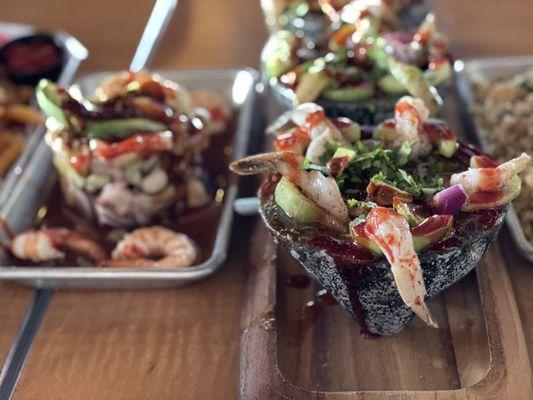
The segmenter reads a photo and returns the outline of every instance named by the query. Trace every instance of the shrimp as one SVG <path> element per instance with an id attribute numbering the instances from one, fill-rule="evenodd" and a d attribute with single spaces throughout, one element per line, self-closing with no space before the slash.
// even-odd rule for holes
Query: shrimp
<path id="1" fill-rule="evenodd" d="M 106 252 L 95 242 L 86 238 L 80 234 L 67 228 L 42 228 L 39 230 L 29 230 L 20 234 L 15 236 L 11 242 L 11 251 L 17 258 L 36 262 L 40 262 L 61 259 L 65 258 L 65 253 L 59 249 L 65 248 L 80 253 L 85 257 L 95 262 L 99 262 L 107 258 Z"/>
<path id="2" fill-rule="evenodd" d="M 340 19 L 346 23 L 357 24 L 364 20 L 372 17 L 377 19 L 386 23 L 396 30 L 398 30 L 402 27 L 402 23 L 394 11 L 386 2 L 379 0 L 361 0 L 357 1 L 353 1 L 346 5 L 339 11 Z M 333 14 L 333 20 L 335 20 L 335 14 Z"/>
<path id="3" fill-rule="evenodd" d="M 429 118 L 429 111 L 422 100 L 408 96 L 404 96 L 399 99 L 395 106 L 395 111 L 396 129 L 402 140 L 407 140 L 414 141 L 418 139 L 420 130 L 422 126 Z"/>
<path id="4" fill-rule="evenodd" d="M 438 325 L 432 316 L 424 300 L 426 291 L 419 259 L 414 249 L 413 240 L 407 220 L 396 212 L 388 208 L 378 206 L 373 208 L 368 215 L 364 227 L 365 234 L 380 248 L 391 266 L 391 270 L 399 293 L 404 303 L 412 309 L 425 323 L 438 329 Z"/>
<path id="5" fill-rule="evenodd" d="M 335 179 L 324 176 L 320 171 L 308 171 L 300 169 L 303 158 L 290 152 L 277 152 L 275 153 L 267 153 L 251 156 L 241 160 L 233 162 L 229 167 L 236 173 L 243 175 L 252 175 L 270 172 L 277 172 L 284 176 L 301 189 L 304 194 L 313 202 L 324 209 L 340 226 L 345 227 L 349 223 L 349 219 L 347 207 L 343 199 Z"/>
<path id="6" fill-rule="evenodd" d="M 326 116 L 323 108 L 315 103 L 304 103 L 299 105 L 293 110 L 286 112 L 276 119 L 267 129 L 267 134 L 278 134 L 282 132 L 286 132 L 286 128 L 292 124 L 298 127 L 308 135 L 311 140 L 319 136 L 327 129 L 332 127 L 338 130 L 335 126 Z"/>
<path id="7" fill-rule="evenodd" d="M 231 119 L 232 115 L 232 108 L 225 96 L 218 92 L 207 90 L 198 90 L 190 93 L 190 96 L 193 107 L 203 108 L 207 110 L 209 115 L 209 122 L 207 126 L 209 133 L 216 134 L 224 131 Z"/>
<path id="8" fill-rule="evenodd" d="M 450 179 L 450 185 L 461 184 L 469 195 L 480 191 L 495 191 L 504 190 L 512 178 L 525 169 L 531 158 L 528 154 L 522 153 L 521 155 L 496 167 L 476 168 L 470 168 L 466 171 L 452 175 Z"/>
<path id="9" fill-rule="evenodd" d="M 190 98 L 188 92 L 176 83 L 168 80 L 162 79 L 159 75 L 150 73 L 146 71 L 133 72 L 127 71 L 111 76 L 102 83 L 97 89 L 95 93 L 95 102 L 100 103 L 110 102 L 116 98 L 123 97 L 132 92 L 148 96 L 158 101 L 163 102 L 174 110 L 183 113 L 190 114 L 192 110 Z"/>
<path id="10" fill-rule="evenodd" d="M 275 143 L 277 151 L 290 151 L 296 154 L 301 155 L 305 154 L 308 159 L 313 163 L 319 163 L 322 155 L 327 151 L 326 144 L 330 141 L 335 141 L 347 146 L 349 145 L 340 129 L 329 119 L 326 116 L 323 108 L 313 103 L 303 103 L 295 109 L 284 114 L 266 130 L 269 133 L 276 133 L 280 131 L 284 132 L 276 137 Z M 290 123 L 296 125 L 296 128 L 287 132 L 284 128 Z"/>
<path id="11" fill-rule="evenodd" d="M 427 135 L 421 134 L 423 130 L 423 124 L 429 119 L 429 111 L 422 100 L 408 96 L 404 96 L 398 100 L 395 106 L 395 129 L 398 135 L 397 139 L 393 143 L 393 147 L 400 147 L 404 141 L 408 141 L 413 143 L 412 147 L 411 156 L 412 158 L 431 153 L 432 147 L 429 137 Z"/>
<path id="12" fill-rule="evenodd" d="M 191 266 L 198 258 L 199 253 L 196 245 L 187 235 L 173 231 L 161 226 L 151 226 L 137 229 L 126 235 L 116 246 L 112 253 L 112 260 L 107 260 L 99 265 L 106 267 L 159 268 L 183 268 Z"/>

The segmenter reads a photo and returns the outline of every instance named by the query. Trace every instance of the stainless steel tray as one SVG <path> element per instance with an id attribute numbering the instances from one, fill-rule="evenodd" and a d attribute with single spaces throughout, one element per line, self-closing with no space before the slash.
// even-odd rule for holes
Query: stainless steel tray
<path id="1" fill-rule="evenodd" d="M 462 61 L 458 60 L 455 64 L 456 80 L 460 97 L 463 104 L 463 117 L 466 123 L 468 135 L 471 135 L 470 139 L 477 142 L 482 149 L 486 149 L 487 145 L 486 140 L 486 133 L 483 128 L 477 121 L 470 111 L 475 102 L 471 84 L 472 79 L 480 79 L 490 81 L 508 78 L 533 67 L 533 55 L 525 55 L 521 56 L 500 57 L 476 59 Z M 528 241 L 525 236 L 514 207 L 510 206 L 506 219 L 506 222 L 512 236 L 513 241 L 520 252 L 526 259 L 533 262 L 533 244 Z"/>
<path id="2" fill-rule="evenodd" d="M 233 216 L 232 205 L 236 197 L 238 189 L 237 180 L 230 180 L 226 188 L 222 210 L 218 223 L 213 250 L 206 261 L 187 269 L 108 269 L 89 267 L 34 267 L 6 266 L 6 254 L 0 254 L 0 279 L 7 279 L 16 281 L 26 285 L 42 288 L 67 288 L 124 289 L 176 287 L 209 276 L 217 270 L 225 260 L 230 239 Z M 233 158 L 238 159 L 245 155 L 252 126 L 253 111 L 255 99 L 255 87 L 258 77 L 257 72 L 251 69 L 214 69 L 210 70 L 174 71 L 170 70 L 156 72 L 167 78 L 178 82 L 190 89 L 213 89 L 225 93 L 239 112 L 233 144 Z M 15 233 L 23 230 L 30 226 L 49 189 L 54 183 L 56 175 L 52 162 L 51 152 L 42 139 L 33 151 L 29 161 L 16 183 L 7 195 L 6 203 L 0 206 L 0 218 L 4 219 Z M 115 72 L 109 71 L 87 75 L 76 82 L 83 93 L 92 93 L 103 78 Z"/>
<path id="3" fill-rule="evenodd" d="M 88 51 L 78 40 L 67 33 L 62 31 L 57 31 L 52 34 L 63 46 L 65 53 L 65 60 L 63 68 L 58 79 L 59 85 L 66 85 L 70 84 L 76 73 L 79 67 L 80 63 L 88 57 Z M 10 169 L 4 180 L 0 180 L 0 206 L 4 204 L 9 194 L 18 180 L 24 168 L 28 162 L 35 149 L 42 140 L 46 128 L 42 126 L 36 128 L 30 135 L 24 152 Z M 7 34 L 8 39 L 14 39 L 21 36 L 30 35 L 38 31 L 36 28 L 30 25 L 8 23 L 0 22 L 0 32 Z"/>

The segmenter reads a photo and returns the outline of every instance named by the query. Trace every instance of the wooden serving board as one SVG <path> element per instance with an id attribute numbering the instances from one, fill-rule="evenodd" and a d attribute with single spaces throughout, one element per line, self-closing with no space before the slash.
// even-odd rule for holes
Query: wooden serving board
<path id="1" fill-rule="evenodd" d="M 493 245 L 476 271 L 429 302 L 429 306 L 441 325 L 439 330 L 432 329 L 415 319 L 398 335 L 373 339 L 362 338 L 356 323 L 337 305 L 324 296 L 316 296 L 317 287 L 307 279 L 291 256 L 275 244 L 260 221 L 255 231 L 251 253 L 251 266 L 247 280 L 242 322 L 240 377 L 239 391 L 241 399 L 363 399 L 367 400 L 404 399 L 501 399 L 524 400 L 533 398 L 530 364 L 521 324 L 508 274 L 497 243 Z"/>

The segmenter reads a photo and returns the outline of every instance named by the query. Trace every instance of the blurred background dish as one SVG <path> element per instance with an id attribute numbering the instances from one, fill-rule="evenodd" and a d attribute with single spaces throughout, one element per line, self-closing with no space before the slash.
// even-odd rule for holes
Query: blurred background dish
<path id="1" fill-rule="evenodd" d="M 62 45 L 59 40 L 51 35 L 41 33 L 16 38 L 8 41 L 0 48 L 0 64 L 8 78 L 14 83 L 35 86 L 40 79 L 45 78 L 55 81 L 59 77 L 64 61 L 64 50 Z"/>

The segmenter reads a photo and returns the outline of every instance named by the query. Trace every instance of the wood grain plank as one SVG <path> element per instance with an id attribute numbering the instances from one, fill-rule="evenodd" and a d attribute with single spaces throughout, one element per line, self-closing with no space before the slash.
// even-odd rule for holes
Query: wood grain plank
<path id="1" fill-rule="evenodd" d="M 439 296 L 429 302 L 430 308 L 441 326 L 441 330 L 432 330 L 416 319 L 401 333 L 393 336 L 376 339 L 366 339 L 361 336 L 357 323 L 338 305 L 315 306 L 322 300 L 315 300 L 316 283 L 305 290 L 296 289 L 286 285 L 287 277 L 300 273 L 302 269 L 286 251 L 281 250 L 278 259 L 279 276 L 277 281 L 278 295 L 278 361 L 281 373 L 293 384 L 304 389 L 329 392 L 340 391 L 437 390 L 456 389 L 460 387 L 443 297 Z M 477 306 L 475 302 L 464 307 L 468 311 Z M 478 345 L 487 351 L 487 339 Z M 304 306 L 311 301 L 315 301 L 313 306 Z M 475 281 L 472 290 L 476 291 Z M 487 360 L 485 370 L 489 369 Z"/>
<path id="2" fill-rule="evenodd" d="M 258 1 L 222 0 L 181 0 L 155 58 L 153 65 L 161 68 L 168 67 L 257 65 L 261 47 L 265 39 L 266 34 Z M 16 0 L 2 0 L 2 20 L 34 24 L 46 30 L 64 29 L 76 37 L 90 50 L 90 58 L 81 67 L 81 71 L 92 71 L 96 69 L 113 70 L 127 67 L 141 34 L 153 3 L 151 0 L 136 1 L 134 7 L 130 1 L 122 0 L 109 1 L 105 0 L 79 1 L 51 0 L 44 1 L 30 0 L 23 2 Z"/>
<path id="3" fill-rule="evenodd" d="M 163 399 L 232 398 L 236 392 L 242 283 L 244 279 L 241 254 L 245 251 L 243 242 L 235 241 L 228 264 L 212 277 L 196 284 L 173 290 L 151 291 L 58 291 L 52 299 L 15 395 L 14 399 L 77 399 L 82 398 L 101 399 Z M 241 236 L 246 234 L 242 229 L 237 231 Z"/>
<path id="4" fill-rule="evenodd" d="M 487 341 L 488 341 L 475 277 L 475 273 L 471 273 L 466 277 L 446 290 L 443 295 L 445 300 L 451 338 L 453 345 L 453 351 L 455 355 L 456 367 L 461 387 L 470 387 L 483 379 L 487 373 L 490 363 L 490 356 Z"/>
<path id="5" fill-rule="evenodd" d="M 501 252 L 505 260 L 513 287 L 525 335 L 530 360 L 533 360 L 533 267 L 533 263 L 527 261 L 518 253 L 513 244 L 511 237 L 507 228 L 502 229 L 500 242 Z"/>
<path id="6" fill-rule="evenodd" d="M 419 375 L 418 382 L 428 376 L 434 386 L 438 384 L 443 367 L 453 370 L 455 365 L 424 365 L 432 360 L 435 350 L 449 339 L 441 337 L 435 342 L 428 341 L 432 331 L 425 327 L 420 327 L 420 335 L 416 335 L 416 321 L 411 322 L 404 332 L 412 331 L 402 337 L 402 333 L 389 337 L 384 337 L 360 347 L 344 342 L 348 346 L 336 353 L 335 344 L 329 343 L 325 347 L 325 365 L 301 365 L 307 363 L 316 364 L 322 358 L 314 356 L 289 359 L 280 334 L 286 334 L 288 330 L 283 328 L 288 308 L 277 300 L 286 300 L 287 296 L 276 296 L 276 290 L 283 293 L 284 287 L 277 288 L 278 284 L 287 281 L 282 272 L 277 279 L 283 257 L 276 257 L 277 251 L 265 228 L 258 222 L 255 242 L 263 244 L 263 250 L 252 254 L 253 266 L 248 277 L 243 325 L 244 330 L 241 347 L 241 371 L 240 394 L 242 398 L 267 399 L 289 398 L 293 399 L 378 400 L 403 399 L 407 400 L 452 399 L 478 400 L 485 399 L 530 399 L 532 394 L 531 369 L 516 303 L 498 245 L 492 247 L 476 273 L 477 283 L 466 281 L 455 290 L 467 289 L 469 293 L 450 293 L 451 303 L 447 306 L 452 323 L 462 322 L 477 310 L 483 313 L 489 357 L 480 357 L 477 349 L 466 346 L 469 339 L 458 338 L 463 328 L 445 326 L 452 333 L 456 354 L 457 371 L 463 385 L 432 390 L 409 389 L 404 386 L 417 381 L 410 376 L 414 370 Z M 380 389 L 355 387 L 345 388 L 319 386 L 337 382 L 328 376 L 342 375 L 345 365 L 350 369 L 350 355 L 363 361 L 354 371 L 354 375 L 365 383 L 369 381 L 379 385 Z M 320 352 L 316 337 L 323 334 L 324 324 L 311 326 L 312 340 L 300 340 L 300 354 Z M 318 369 L 327 379 L 312 373 L 312 387 L 303 387 L 295 379 L 299 379 L 313 369 Z M 326 323 L 329 328 L 345 338 L 342 329 L 342 314 Z M 467 364 L 477 369 L 469 375 L 463 370 Z M 481 308 L 473 295 L 479 288 Z M 384 390 L 382 386 L 394 381 L 395 386 Z M 374 369 L 385 366 L 381 374 Z M 326 309 L 321 311 L 325 316 L 330 309 Z M 481 359 L 485 361 L 484 365 L 478 366 Z M 296 369 L 305 374 L 292 373 Z M 281 313 L 275 313 L 278 308 L 283 309 Z M 447 355 L 454 352 L 448 348 Z M 461 308 L 455 308 L 460 302 Z M 430 306 L 435 310 L 435 303 Z"/>
<path id="7" fill-rule="evenodd" d="M 0 282 L 0 369 L 3 364 L 12 344 L 14 338 L 25 314 L 29 302 L 34 291 L 23 287 L 14 283 L 6 282 Z"/>

